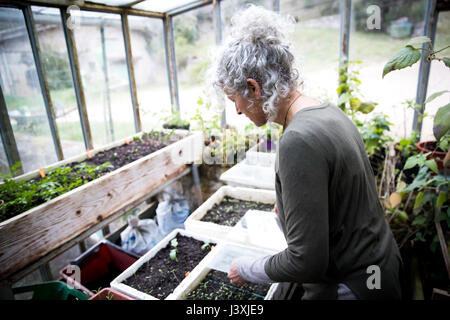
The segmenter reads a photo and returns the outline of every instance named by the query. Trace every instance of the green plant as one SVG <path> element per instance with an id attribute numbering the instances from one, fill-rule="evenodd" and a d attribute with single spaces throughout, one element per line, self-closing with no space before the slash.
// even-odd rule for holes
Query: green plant
<path id="1" fill-rule="evenodd" d="M 0 176 L 4 180 L 0 187 L 0 221 L 6 220 L 16 215 L 26 211 L 80 186 L 101 176 L 108 168 L 112 167 L 111 163 L 106 162 L 99 166 L 89 165 L 84 162 L 72 166 L 59 167 L 48 171 L 44 178 L 35 178 L 28 180 L 17 180 L 13 179 L 15 173 L 21 164 L 17 163 L 11 168 L 8 174 Z"/>
<path id="2" fill-rule="evenodd" d="M 171 260 L 176 260 L 174 261 L 178 262 L 177 256 L 178 250 L 177 245 L 178 247 L 178 242 L 176 238 L 174 238 L 170 243 L 173 249 L 172 248 L 169 254 Z"/>
<path id="3" fill-rule="evenodd" d="M 390 131 L 390 125 L 393 125 L 388 120 L 387 115 L 377 115 L 370 120 L 364 123 L 365 124 L 360 124 L 360 130 L 361 136 L 364 142 L 366 150 L 369 156 L 373 155 L 376 151 L 381 151 L 388 142 L 392 141 L 392 138 L 386 134 L 386 131 Z"/>
<path id="4" fill-rule="evenodd" d="M 181 115 L 179 111 L 174 110 L 170 116 L 164 118 L 165 122 L 166 120 L 169 127 L 170 128 L 175 127 L 179 128 L 184 127 L 189 125 L 189 121 L 182 119 Z"/>
<path id="5" fill-rule="evenodd" d="M 359 75 L 359 71 L 353 70 L 348 71 L 351 64 L 361 64 L 361 61 L 349 61 L 341 64 L 339 71 L 339 85 L 337 89 L 337 92 L 339 96 L 337 104 L 340 108 L 354 120 L 356 119 L 356 114 L 358 113 L 367 114 L 373 111 L 375 107 L 378 103 L 374 102 L 362 102 L 363 97 L 359 89 L 361 82 L 358 77 Z"/>

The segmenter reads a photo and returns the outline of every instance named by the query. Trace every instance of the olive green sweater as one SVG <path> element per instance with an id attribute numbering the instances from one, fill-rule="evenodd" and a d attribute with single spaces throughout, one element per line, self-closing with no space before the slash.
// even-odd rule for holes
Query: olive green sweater
<path id="1" fill-rule="evenodd" d="M 359 299 L 396 299 L 401 298 L 400 276 L 402 263 L 397 244 L 385 218 L 383 209 L 377 195 L 374 176 L 363 142 L 355 125 L 338 107 L 325 101 L 317 106 L 302 109 L 295 114 L 280 139 L 276 162 L 276 184 L 277 206 L 281 223 L 288 245 L 287 249 L 269 258 L 265 264 L 264 269 L 269 278 L 277 282 L 292 282 L 301 283 L 306 291 L 302 299 L 337 299 L 337 283 L 345 283 Z M 376 277 L 378 273 L 380 289 L 372 288 L 377 285 Z M 379 273 L 367 267 L 379 268 Z"/>

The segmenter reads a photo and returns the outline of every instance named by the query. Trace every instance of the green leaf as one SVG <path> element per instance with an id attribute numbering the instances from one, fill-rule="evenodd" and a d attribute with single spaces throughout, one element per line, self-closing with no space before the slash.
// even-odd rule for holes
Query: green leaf
<path id="1" fill-rule="evenodd" d="M 429 159 L 431 160 L 426 160 L 424 164 L 434 172 L 437 174 L 438 174 L 438 169 L 436 161 L 433 159 Z"/>
<path id="2" fill-rule="evenodd" d="M 440 210 L 445 201 L 447 200 L 448 196 L 447 192 L 440 192 L 437 199 L 436 205 L 439 210 Z"/>
<path id="3" fill-rule="evenodd" d="M 420 207 L 422 203 L 423 197 L 424 196 L 423 192 L 419 192 L 417 195 L 415 201 L 413 210 L 414 209 L 416 209 Z"/>
<path id="4" fill-rule="evenodd" d="M 427 43 L 431 43 L 431 39 L 425 36 L 421 36 L 413 38 L 408 41 L 407 45 L 411 45 L 411 46 L 419 44 Z"/>
<path id="5" fill-rule="evenodd" d="M 356 98 L 351 98 L 349 102 L 350 102 L 350 106 L 352 110 L 357 111 L 359 108 L 361 104 L 361 103 L 360 99 L 355 97 Z"/>
<path id="6" fill-rule="evenodd" d="M 172 249 L 170 252 L 170 259 L 173 260 L 178 261 L 176 255 L 177 255 L 177 251 L 176 249 Z"/>
<path id="7" fill-rule="evenodd" d="M 434 118 L 433 129 L 433 133 L 437 141 L 439 141 L 450 129 L 450 103 L 438 109 Z"/>
<path id="8" fill-rule="evenodd" d="M 426 220 L 426 217 L 424 216 L 418 216 L 413 220 L 412 225 L 421 225 L 425 224 Z"/>
<path id="9" fill-rule="evenodd" d="M 398 52 L 388 61 L 384 67 L 383 72 L 383 77 L 390 72 L 394 70 L 399 70 L 413 65 L 420 59 L 421 55 L 421 51 L 409 45 Z"/>
<path id="10" fill-rule="evenodd" d="M 373 111 L 376 105 L 378 105 L 378 103 L 368 102 L 362 102 L 358 110 L 359 111 L 365 114 L 367 114 Z"/>
<path id="11" fill-rule="evenodd" d="M 444 91 L 440 91 L 433 94 L 428 97 L 424 103 L 426 104 L 432 101 L 436 98 L 446 93 L 450 92 L 450 91 L 446 90 L 442 90 Z"/>
<path id="12" fill-rule="evenodd" d="M 339 105 L 347 103 L 351 98 L 351 95 L 349 93 L 345 93 L 339 96 L 337 104 Z"/>
<path id="13" fill-rule="evenodd" d="M 445 57 L 443 58 L 442 59 L 442 60 L 446 66 L 450 68 L 450 59 L 449 57 Z"/>
<path id="14" fill-rule="evenodd" d="M 412 156 L 408 158 L 404 166 L 403 170 L 409 169 L 417 165 L 418 164 L 417 157 L 413 156 Z"/>

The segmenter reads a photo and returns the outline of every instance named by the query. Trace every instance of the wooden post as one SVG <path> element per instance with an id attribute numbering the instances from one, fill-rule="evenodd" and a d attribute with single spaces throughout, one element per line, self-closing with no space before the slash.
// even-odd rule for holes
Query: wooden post
<path id="1" fill-rule="evenodd" d="M 128 19 L 128 15 L 124 13 L 121 15 L 122 21 L 122 28 L 126 53 L 127 68 L 129 79 L 130 92 L 131 94 L 133 110 L 135 126 L 136 133 L 142 131 L 142 126 L 140 116 L 139 101 L 138 103 L 137 90 L 134 69 L 134 64 L 131 45 L 130 33 Z"/>
<path id="2" fill-rule="evenodd" d="M 42 62 L 41 53 L 38 36 L 37 37 L 32 11 L 30 6 L 25 6 L 23 10 L 26 26 L 31 46 L 41 91 L 43 98 L 52 137 L 58 161 L 60 161 L 64 159 L 63 151 L 57 126 L 55 113 L 47 79 L 45 66 Z"/>
<path id="3" fill-rule="evenodd" d="M 74 35 L 72 28 L 67 25 L 68 20 L 70 16 L 66 10 L 68 8 L 61 8 L 60 10 L 65 38 L 68 52 L 70 65 L 72 73 L 73 80 L 78 109 L 79 112 L 85 147 L 90 150 L 93 149 L 93 143 L 86 105 L 85 97 L 83 88 L 82 83 L 81 75 L 76 46 Z"/>

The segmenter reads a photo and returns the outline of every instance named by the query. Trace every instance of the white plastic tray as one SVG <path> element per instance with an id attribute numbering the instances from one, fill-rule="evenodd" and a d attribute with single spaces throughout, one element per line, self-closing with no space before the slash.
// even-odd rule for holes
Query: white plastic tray
<path id="1" fill-rule="evenodd" d="M 178 300 L 185 300 L 189 293 L 195 289 L 207 275 L 211 270 L 213 265 L 217 265 L 217 259 L 224 259 L 224 251 L 230 252 L 226 256 L 226 264 L 231 264 L 231 261 L 235 258 L 239 258 L 239 256 L 245 256 L 246 252 L 254 257 L 258 256 L 262 257 L 268 255 L 275 254 L 276 252 L 269 250 L 258 249 L 225 241 L 219 243 L 208 256 L 204 258 L 195 274 L 191 273 L 192 277 L 191 276 L 181 285 L 177 287 L 171 298 Z M 265 300 L 271 300 L 276 289 L 277 289 L 278 283 L 273 283 L 270 287 L 265 297 Z"/>
<path id="2" fill-rule="evenodd" d="M 204 242 L 217 243 L 217 239 L 213 237 L 208 237 L 196 234 L 192 232 L 181 229 L 175 229 L 163 239 L 154 247 L 123 272 L 110 283 L 112 288 L 139 300 L 159 300 L 159 299 L 151 295 L 145 293 L 122 283 L 126 279 L 132 275 L 145 263 L 155 256 L 159 250 L 165 248 L 172 239 L 179 235 L 190 237 Z M 195 277 L 202 268 L 200 262 L 180 283 L 177 288 L 174 289 L 174 292 L 168 295 L 165 300 L 173 300 L 173 294 L 177 291 L 178 287 L 183 286 L 191 277 Z M 202 261 L 209 255 L 213 252 L 210 252 Z"/>
<path id="3" fill-rule="evenodd" d="M 235 165 L 226 171 L 220 176 L 220 180 L 231 186 L 238 186 L 255 188 L 271 190 L 275 190 L 275 171 L 272 158 L 276 154 L 271 154 L 267 153 L 264 157 L 258 152 L 250 152 L 250 159 L 247 159 Z M 253 165 L 259 163 L 262 165 Z M 256 154 L 258 155 L 251 155 Z"/>
<path id="4" fill-rule="evenodd" d="M 228 235 L 233 227 L 221 225 L 210 222 L 200 221 L 214 205 L 220 203 L 226 195 L 235 199 L 251 201 L 256 201 L 268 204 L 275 204 L 276 200 L 276 195 L 274 191 L 239 187 L 224 186 L 219 189 L 199 207 L 189 216 L 185 222 L 185 229 L 209 237 L 216 238 L 220 240 L 224 240 L 228 239 Z"/>

